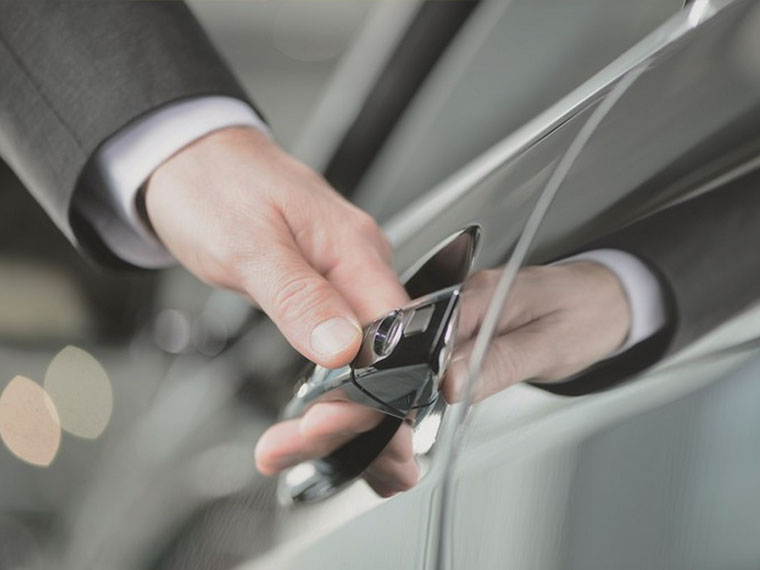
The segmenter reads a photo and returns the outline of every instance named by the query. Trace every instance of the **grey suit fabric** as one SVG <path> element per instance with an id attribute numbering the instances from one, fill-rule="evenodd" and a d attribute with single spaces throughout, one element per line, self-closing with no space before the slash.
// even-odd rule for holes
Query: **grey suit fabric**
<path id="1" fill-rule="evenodd" d="M 226 95 L 246 99 L 245 93 L 218 55 L 188 8 L 182 2 L 144 2 L 108 0 L 45 1 L 37 0 L 0 0 L 0 154 L 67 237 L 101 262 L 115 262 L 77 210 L 75 194 L 86 191 L 88 162 L 101 144 L 131 121 L 170 102 L 201 95 Z"/>

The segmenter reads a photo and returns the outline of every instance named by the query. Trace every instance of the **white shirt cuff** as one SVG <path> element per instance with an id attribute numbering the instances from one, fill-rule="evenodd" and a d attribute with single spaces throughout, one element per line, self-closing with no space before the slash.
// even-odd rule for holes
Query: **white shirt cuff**
<path id="1" fill-rule="evenodd" d="M 659 281 L 648 267 L 635 256 L 621 250 L 609 249 L 598 249 L 588 251 L 562 260 L 557 263 L 566 263 L 574 261 L 592 261 L 603 265 L 617 276 L 625 292 L 629 302 L 631 313 L 631 324 L 628 335 L 622 345 L 607 358 L 617 355 L 649 337 L 665 326 L 666 322 L 666 313 L 664 296 Z"/>
<path id="2" fill-rule="evenodd" d="M 204 96 L 171 104 L 140 118 L 114 135 L 100 148 L 95 157 L 96 178 L 104 187 L 94 189 L 97 195 L 84 195 L 78 206 L 106 244 L 117 256 L 134 265 L 146 268 L 166 267 L 175 263 L 174 258 L 146 225 L 136 208 L 136 197 L 140 188 L 158 166 L 182 148 L 213 131 L 232 126 L 248 126 L 257 128 L 269 134 L 269 129 L 252 108 L 241 100 L 224 96 Z"/>

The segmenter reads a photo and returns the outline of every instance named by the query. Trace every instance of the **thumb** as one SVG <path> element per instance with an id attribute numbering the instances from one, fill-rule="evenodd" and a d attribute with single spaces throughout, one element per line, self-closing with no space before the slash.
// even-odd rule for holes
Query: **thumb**
<path id="1" fill-rule="evenodd" d="M 362 337 L 362 331 L 357 318 L 346 301 L 328 281 L 308 264 L 294 243 L 287 242 L 271 243 L 267 252 L 249 265 L 250 269 L 243 277 L 243 288 L 261 307 L 269 315 L 292 346 L 309 359 L 325 367 L 334 368 L 348 364 L 358 351 Z"/>

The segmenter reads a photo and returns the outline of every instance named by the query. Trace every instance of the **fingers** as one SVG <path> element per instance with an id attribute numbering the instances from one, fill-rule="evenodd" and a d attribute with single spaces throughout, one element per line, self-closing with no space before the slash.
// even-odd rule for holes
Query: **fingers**
<path id="1" fill-rule="evenodd" d="M 255 450 L 255 460 L 257 469 L 264 475 L 273 475 L 299 462 L 299 456 L 302 446 L 299 441 L 300 435 L 298 419 L 276 423 L 266 430 L 257 443 Z"/>
<path id="2" fill-rule="evenodd" d="M 547 301 L 543 280 L 536 278 L 536 273 L 544 271 L 544 268 L 525 267 L 519 272 L 505 305 L 501 310 L 498 326 L 499 331 L 506 331 L 523 325 L 536 317 L 537 313 L 542 312 L 541 305 Z M 457 332 L 457 341 L 462 342 L 468 340 L 476 335 L 490 305 L 494 291 L 503 272 L 503 268 L 479 271 L 472 275 L 466 282 L 462 292 L 461 312 Z"/>
<path id="3" fill-rule="evenodd" d="M 313 458 L 320 457 L 328 453 L 313 454 L 313 449 L 328 447 L 330 453 L 360 433 L 371 430 L 379 424 L 383 416 L 375 410 L 347 402 L 331 402 L 314 405 L 302 418 L 300 428 L 301 435 L 306 438 L 314 438 L 308 445 L 314 445 L 307 453 Z M 374 490 L 383 497 L 411 488 L 419 479 L 419 469 L 413 453 L 412 438 L 412 427 L 404 422 L 396 432 L 386 448 L 376 460 L 368 467 L 363 476 Z"/>
<path id="4" fill-rule="evenodd" d="M 263 475 L 274 475 L 285 469 L 296 465 L 304 461 L 327 456 L 357 435 L 342 433 L 327 435 L 317 438 L 303 436 L 300 431 L 300 420 L 296 419 L 278 423 L 269 428 L 260 438 L 255 450 L 256 467 Z"/>
<path id="5" fill-rule="evenodd" d="M 399 283 L 389 266 L 390 250 L 375 221 L 342 198 L 315 172 L 289 156 L 276 145 L 250 129 L 224 129 L 192 144 L 167 161 L 152 175 L 145 194 L 146 209 L 156 233 L 172 254 L 199 278 L 214 285 L 228 287 L 249 296 L 267 312 L 294 347 L 311 360 L 330 368 L 348 364 L 358 349 L 361 339 L 360 320 L 370 320 L 403 300 Z"/>
<path id="6" fill-rule="evenodd" d="M 306 257 L 342 295 L 355 312 L 361 324 L 365 325 L 386 314 L 391 310 L 408 303 L 409 299 L 391 265 L 392 251 L 386 238 L 374 219 L 364 212 L 342 201 L 329 200 L 326 204 L 329 210 L 321 216 L 333 223 L 315 223 L 313 218 L 303 219 L 301 213 L 288 212 L 290 228 L 300 227 L 302 231 L 294 232 L 296 241 Z"/>
<path id="7" fill-rule="evenodd" d="M 473 403 L 484 397 L 481 393 L 485 386 L 499 385 L 502 389 L 516 382 L 529 378 L 536 370 L 543 357 L 533 351 L 536 343 L 541 344 L 541 334 L 536 334 L 536 325 L 531 325 L 531 320 L 542 317 L 544 298 L 541 280 L 536 278 L 536 268 L 521 269 L 500 314 L 496 339 L 492 341 L 483 368 L 482 377 L 474 380 Z M 457 346 L 442 386 L 443 397 L 451 403 L 464 399 L 464 391 L 469 371 L 469 362 L 475 338 L 492 300 L 493 293 L 503 272 L 503 268 L 479 271 L 470 277 L 463 288 L 461 308 L 456 341 Z"/>
<path id="8" fill-rule="evenodd" d="M 498 280 L 499 274 L 496 270 L 486 270 L 474 274 L 467 279 L 462 290 L 457 335 L 457 341 L 467 341 L 477 333 L 490 301 Z"/>
<path id="9" fill-rule="evenodd" d="M 326 206 L 335 206 L 324 213 L 320 222 L 300 219 L 282 220 L 289 229 L 256 257 L 246 288 L 275 322 L 294 347 L 308 358 L 324 366 L 334 368 L 348 363 L 357 351 L 361 340 L 360 324 L 365 324 L 408 302 L 408 298 L 389 262 L 390 248 L 376 223 L 367 215 L 340 202 L 333 204 L 329 202 Z M 350 217 L 351 222 L 328 223 L 341 212 Z"/>
<path id="10" fill-rule="evenodd" d="M 285 236 L 277 240 L 272 239 L 265 251 L 255 256 L 243 270 L 243 286 L 246 292 L 258 302 L 262 308 L 272 319 L 291 344 L 308 359 L 329 368 L 335 368 L 347 364 L 358 350 L 362 335 L 357 316 L 338 290 L 306 261 L 293 241 Z"/>
<path id="11" fill-rule="evenodd" d="M 365 325 L 383 316 L 392 310 L 408 303 L 409 299 L 395 272 L 380 256 L 375 250 L 369 249 L 355 257 L 350 254 L 344 258 L 327 276 L 329 280 L 343 296 L 356 313 L 361 323 Z"/>
<path id="12" fill-rule="evenodd" d="M 412 449 L 412 430 L 408 424 L 403 424 L 399 429 L 386 449 L 370 466 L 362 476 L 365 480 L 376 493 L 383 497 L 389 497 L 398 492 L 407 490 L 413 487 L 419 479 L 419 467 L 414 457 Z"/>
<path id="13" fill-rule="evenodd" d="M 257 469 L 264 474 L 270 475 L 309 459 L 314 459 L 328 455 L 361 433 L 368 431 L 378 425 L 383 417 L 380 412 L 357 404 L 346 402 L 328 402 L 315 405 L 301 418 L 278 423 L 268 429 L 262 436 L 257 444 L 255 453 Z"/>
<path id="14" fill-rule="evenodd" d="M 379 424 L 383 416 L 381 412 L 368 407 L 345 401 L 336 401 L 316 404 L 308 410 L 301 420 L 300 427 L 301 434 L 306 438 L 317 438 L 330 437 L 338 434 L 355 435 L 368 431 Z"/>
<path id="15" fill-rule="evenodd" d="M 573 262 L 557 266 L 524 268 L 519 273 L 500 318 L 497 337 L 492 341 L 483 366 L 482 377 L 475 380 L 471 396 L 475 402 L 518 382 L 526 380 L 554 381 L 579 372 L 612 353 L 624 340 L 630 327 L 630 311 L 626 295 L 616 276 L 603 266 L 588 262 Z M 476 279 L 462 305 L 463 324 L 459 331 L 458 346 L 443 385 L 444 396 L 449 402 L 463 399 L 473 341 L 494 287 L 493 278 L 487 275 Z"/>
<path id="16" fill-rule="evenodd" d="M 419 479 L 419 466 L 414 458 L 401 462 L 393 460 L 385 456 L 381 456 L 376 462 L 375 466 L 367 470 L 362 476 L 365 480 L 376 493 L 384 498 L 390 497 L 399 492 L 408 490 L 415 486 Z"/>
<path id="17" fill-rule="evenodd" d="M 361 433 L 376 427 L 382 419 L 382 414 L 369 408 L 346 402 L 331 402 L 314 405 L 302 418 L 281 422 L 268 429 L 261 437 L 256 447 L 255 454 L 257 468 L 262 474 L 272 475 L 307 460 L 325 457 Z M 411 427 L 404 422 L 378 458 L 371 464 L 363 475 L 371 487 L 380 495 L 386 497 L 414 486 L 419 477 L 419 469 L 413 454 Z"/>
<path id="18" fill-rule="evenodd" d="M 518 382 L 542 376 L 547 368 L 553 365 L 553 349 L 556 340 L 546 323 L 539 322 L 529 324 L 494 339 L 489 347 L 480 378 L 473 379 L 471 403 L 477 402 Z M 451 403 L 464 399 L 469 370 L 469 364 L 474 342 L 470 342 L 457 349 L 442 386 L 444 398 Z"/>

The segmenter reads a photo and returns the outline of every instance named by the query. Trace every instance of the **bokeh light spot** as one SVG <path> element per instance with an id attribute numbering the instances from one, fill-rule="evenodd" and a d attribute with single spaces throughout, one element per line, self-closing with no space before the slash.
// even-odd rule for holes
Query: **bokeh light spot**
<path id="1" fill-rule="evenodd" d="M 110 380 L 102 365 L 88 352 L 73 346 L 68 346 L 57 354 L 48 367 L 45 378 L 44 387 L 57 408 L 62 428 L 72 434 L 83 438 L 94 439 L 100 436 L 109 423 L 113 407 L 113 394 Z"/>
<path id="2" fill-rule="evenodd" d="M 43 388 L 33 381 L 22 376 L 15 376 L 5 388 L 0 396 L 0 437 L 10 451 L 20 459 L 36 466 L 46 467 L 52 463 L 59 449 L 61 440 L 61 429 L 58 415 L 55 406 Z"/>

